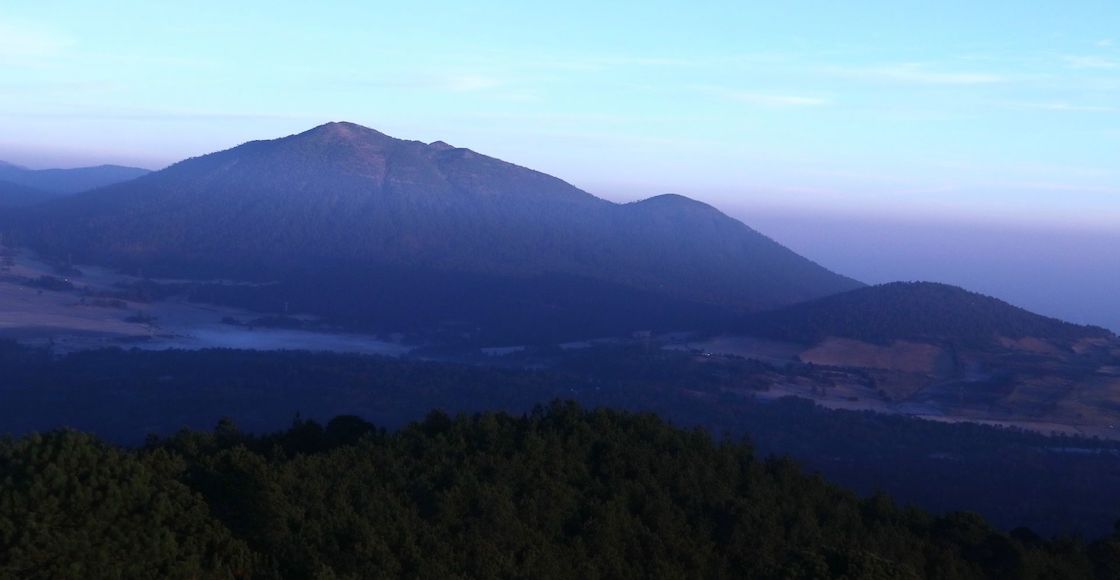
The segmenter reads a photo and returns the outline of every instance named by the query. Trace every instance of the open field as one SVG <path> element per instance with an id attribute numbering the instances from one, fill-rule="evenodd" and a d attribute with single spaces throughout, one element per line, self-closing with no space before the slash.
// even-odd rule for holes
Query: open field
<path id="1" fill-rule="evenodd" d="M 180 297 L 161 300 L 137 300 L 120 297 L 121 289 L 142 279 L 91 266 L 62 270 L 25 254 L 15 254 L 14 263 L 0 272 L 0 338 L 8 338 L 31 344 L 49 344 L 58 353 L 113 346 L 159 349 L 235 348 L 260 350 L 289 349 L 336 351 L 398 356 L 411 350 L 409 346 L 367 335 L 309 330 L 228 324 L 229 320 L 252 321 L 261 314 L 233 308 L 192 302 Z"/>

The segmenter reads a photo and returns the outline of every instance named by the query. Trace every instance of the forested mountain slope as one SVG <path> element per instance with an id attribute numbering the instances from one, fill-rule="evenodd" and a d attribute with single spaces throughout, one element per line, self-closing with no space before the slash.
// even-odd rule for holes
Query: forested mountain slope
<path id="1" fill-rule="evenodd" d="M 56 198 L 58 196 L 45 191 L 7 181 L 0 180 L 0 208 L 9 208 L 29 206 Z"/>

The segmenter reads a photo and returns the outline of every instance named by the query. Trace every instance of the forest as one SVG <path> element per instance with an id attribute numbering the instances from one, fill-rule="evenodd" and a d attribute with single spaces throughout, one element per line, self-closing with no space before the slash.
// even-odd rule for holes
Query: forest
<path id="1" fill-rule="evenodd" d="M 574 400 L 587 407 L 655 413 L 681 428 L 703 428 L 721 440 L 749 437 L 759 456 L 790 456 L 805 468 L 867 497 L 879 491 L 936 513 L 963 510 L 976 512 L 1004 531 L 1026 526 L 1043 536 L 1077 534 L 1093 539 L 1109 534 L 1120 515 L 1120 443 L 964 423 L 939 423 L 899 415 L 829 410 L 795 398 L 772 400 L 759 397 L 772 372 L 794 372 L 735 357 L 702 357 L 640 346 L 610 346 L 555 353 L 558 361 L 548 368 L 528 369 L 538 355 L 474 365 L 327 353 L 214 350 L 193 352 L 108 349 L 53 356 L 46 351 L 0 342 L 0 420 L 4 432 L 19 436 L 66 426 L 97 435 L 112 443 L 136 447 L 150 434 L 168 437 L 184 427 L 205 431 L 227 416 L 248 433 L 266 433 L 287 427 L 296 418 L 326 422 L 337 415 L 353 415 L 394 431 L 438 408 L 451 414 L 503 411 L 518 415 L 555 399 Z M 829 372 L 808 367 L 796 372 Z"/>
<path id="2" fill-rule="evenodd" d="M 577 404 L 556 402 L 519 416 L 496 412 L 453 416 L 437 411 L 392 433 L 353 416 L 338 416 L 325 424 L 297 419 L 287 431 L 253 436 L 226 419 L 210 432 L 184 430 L 166 438 L 150 437 L 142 447 L 124 450 L 77 431 L 57 431 L 0 440 L 0 576 L 24 578 L 515 578 L 1116 578 L 1120 572 L 1120 537 L 1112 535 L 1087 543 L 1071 536 L 1045 540 L 1028 530 L 1000 531 L 975 514 L 960 511 L 939 516 L 897 503 L 884 493 L 861 498 L 806 472 L 789 459 L 760 456 L 750 442 L 714 439 L 702 430 L 676 429 L 654 415 L 580 408 Z"/>

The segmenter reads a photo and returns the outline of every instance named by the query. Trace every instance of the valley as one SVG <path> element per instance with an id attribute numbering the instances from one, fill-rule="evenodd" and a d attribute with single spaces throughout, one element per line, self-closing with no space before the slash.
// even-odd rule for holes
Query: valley
<path id="1" fill-rule="evenodd" d="M 942 422 L 971 422 L 1033 431 L 1120 440 L 1120 343 L 1114 337 L 1092 336 L 1069 343 L 1038 337 L 1004 338 L 979 346 L 946 340 L 914 339 L 867 341 L 831 336 L 818 340 L 798 341 L 763 336 L 686 332 L 610 337 L 552 345 L 509 345 L 472 342 L 440 343 L 446 335 L 391 332 L 377 335 L 335 328 L 313 315 L 262 312 L 201 301 L 191 296 L 195 288 L 259 287 L 261 283 L 222 280 L 150 279 L 116 272 L 106 267 L 53 265 L 26 252 L 4 248 L 5 263 L 0 270 L 0 339 L 12 339 L 31 346 L 49 347 L 56 354 L 103 348 L 198 350 L 202 349 L 297 350 L 380 355 L 514 368 L 562 368 L 570 354 L 585 348 L 613 349 L 628 344 L 691 353 L 699 361 L 746 359 L 768 365 L 768 372 L 750 377 L 745 388 L 732 375 L 721 389 L 766 401 L 791 396 L 807 399 L 825 408 L 894 414 Z M 143 288 L 157 288 L 154 297 Z"/>
<path id="2" fill-rule="evenodd" d="M 77 267 L 52 265 L 22 252 L 0 247 L 6 261 L 0 268 L 0 339 L 11 339 L 35 346 L 47 346 L 57 354 L 101 348 L 177 349 L 232 348 L 264 350 L 301 349 L 400 356 L 412 348 L 400 342 L 362 334 L 320 330 L 314 317 L 267 318 L 256 312 L 225 306 L 195 302 L 182 295 L 154 298 L 136 290 L 146 283 L 191 284 L 182 280 L 151 281 L 114 272 L 106 268 L 84 265 Z M 231 281 L 206 281 L 212 284 L 238 284 Z"/>

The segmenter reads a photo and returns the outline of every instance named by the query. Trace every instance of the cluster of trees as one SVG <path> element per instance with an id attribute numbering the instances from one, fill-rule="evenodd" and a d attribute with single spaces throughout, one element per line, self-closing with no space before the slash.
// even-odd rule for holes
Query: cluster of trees
<path id="1" fill-rule="evenodd" d="M 1116 578 L 1120 572 L 1120 537 L 1110 536 L 1088 544 L 1071 538 L 1044 540 L 1024 530 L 1002 533 L 972 513 L 952 513 L 939 518 L 880 494 L 862 499 L 801 470 L 790 459 L 760 458 L 747 442 L 715 441 L 703 432 L 675 429 L 653 415 L 582 409 L 573 404 L 555 403 L 520 417 L 490 413 L 452 417 L 438 411 L 391 434 L 355 417 L 337 417 L 325 425 L 297 420 L 288 431 L 262 436 L 246 435 L 226 420 L 211 432 L 183 431 L 166 439 L 152 438 L 141 448 L 124 451 L 77 432 L 61 431 L 0 441 L 0 577 L 326 578 L 687 578 Z"/>

